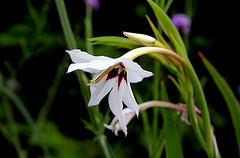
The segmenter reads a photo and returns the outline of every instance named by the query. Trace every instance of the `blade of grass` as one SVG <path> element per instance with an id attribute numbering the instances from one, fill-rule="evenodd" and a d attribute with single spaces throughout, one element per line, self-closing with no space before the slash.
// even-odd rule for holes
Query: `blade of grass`
<path id="1" fill-rule="evenodd" d="M 5 115 L 6 115 L 8 127 L 9 130 L 8 131 L 10 135 L 10 141 L 14 146 L 18 155 L 19 158 L 26 158 L 27 156 L 27 152 L 22 148 L 21 143 L 19 137 L 19 132 L 17 126 L 17 125 L 14 119 L 13 114 L 12 108 L 7 97 L 4 97 L 2 98 L 3 102 L 3 107 Z"/>
<path id="2" fill-rule="evenodd" d="M 160 98 L 160 81 L 159 83 L 160 78 L 160 74 L 161 70 L 160 72 L 161 66 L 160 68 L 160 63 L 159 61 L 155 61 L 154 66 L 154 72 L 155 76 L 154 74 L 153 89 L 153 100 L 159 100 Z M 158 125 L 159 123 L 158 118 L 159 120 L 159 115 L 160 109 L 158 108 L 153 108 L 153 119 L 152 123 L 153 135 L 153 142 L 154 146 L 153 151 L 155 152 L 153 152 L 155 155 L 156 151 L 155 153 L 156 145 L 158 140 L 157 139 L 159 131 L 159 125 Z"/>
<path id="3" fill-rule="evenodd" d="M 151 0 L 147 0 L 150 5 L 152 8 L 162 28 L 164 32 L 172 42 L 172 38 L 169 33 L 170 31 L 176 39 L 177 42 L 184 52 L 183 54 L 180 54 L 182 57 L 187 58 L 187 52 L 183 41 L 178 31 L 174 25 L 171 21 L 171 20 L 168 16 L 156 3 Z"/>
<path id="4" fill-rule="evenodd" d="M 199 54 L 199 55 L 208 71 L 213 79 L 217 87 L 221 93 L 226 102 L 232 119 L 233 125 L 235 129 L 236 139 L 238 145 L 239 157 L 240 155 L 240 110 L 238 101 L 228 84 L 225 80 L 214 67 L 204 56 L 200 51 Z"/>
<path id="5" fill-rule="evenodd" d="M 71 49 L 77 48 L 77 46 L 75 38 L 72 31 L 70 23 L 68 17 L 65 5 L 63 0 L 55 0 L 55 1 L 57 8 L 60 20 L 63 30 L 64 36 L 66 40 L 68 48 Z"/>
<path id="6" fill-rule="evenodd" d="M 168 109 L 163 109 L 164 116 L 164 130 L 166 141 L 166 157 L 169 158 L 174 158 L 178 157 L 179 158 L 183 158 L 183 153 L 182 151 L 180 139 L 177 130 L 177 128 L 172 116 L 172 110 Z M 165 84 L 163 80 L 161 80 L 161 97 L 163 101 L 169 101 L 168 96 Z"/>
<path id="7" fill-rule="evenodd" d="M 96 37 L 88 39 L 89 41 L 93 42 L 94 45 L 99 44 L 103 44 L 107 45 L 116 46 L 122 48 L 133 49 L 138 47 L 139 45 L 135 42 L 127 38 L 114 36 L 102 36 L 100 37 Z"/>
<path id="8" fill-rule="evenodd" d="M 165 48 L 171 50 L 171 48 L 162 36 L 161 34 L 155 26 L 151 20 L 147 15 L 146 17 L 154 33 L 157 40 L 161 42 L 164 46 L 163 48 Z"/>
<path id="9" fill-rule="evenodd" d="M 148 152 L 148 157 L 153 157 L 153 139 L 151 130 L 151 126 L 148 118 L 148 113 L 146 111 L 142 111 L 140 114 L 142 118 L 143 126 L 144 130 L 143 128 L 145 135 L 146 133 L 146 137 L 145 137 L 147 142 L 147 146 L 146 144 Z M 134 91 L 135 97 L 137 101 L 139 104 L 143 102 L 143 101 L 140 95 L 137 91 Z"/>
<path id="10" fill-rule="evenodd" d="M 49 152 L 47 147 L 42 137 L 38 127 L 37 126 L 34 121 L 21 99 L 11 90 L 5 87 L 4 85 L 0 84 L 0 93 L 4 94 L 6 96 L 15 104 L 17 108 L 21 113 L 29 126 L 31 129 L 34 135 L 38 140 L 40 145 L 43 150 L 44 153 L 46 157 L 49 157 Z"/>

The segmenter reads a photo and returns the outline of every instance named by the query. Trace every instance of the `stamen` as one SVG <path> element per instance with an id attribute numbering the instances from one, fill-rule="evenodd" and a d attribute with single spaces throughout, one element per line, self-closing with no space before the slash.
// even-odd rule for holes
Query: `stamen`
<path id="1" fill-rule="evenodd" d="M 91 82 L 86 85 L 90 86 L 92 84 L 97 88 L 95 85 L 97 83 L 106 75 L 116 67 L 119 65 L 122 67 L 124 67 L 122 63 L 123 62 L 118 62 L 120 63 L 117 63 L 114 65 L 101 72 L 95 79 L 89 81 Z"/>
<path id="2" fill-rule="evenodd" d="M 96 84 L 95 80 L 90 80 L 90 83 L 87 84 L 87 86 L 90 86 L 92 83 L 96 89 L 98 87 L 94 84 Z"/>

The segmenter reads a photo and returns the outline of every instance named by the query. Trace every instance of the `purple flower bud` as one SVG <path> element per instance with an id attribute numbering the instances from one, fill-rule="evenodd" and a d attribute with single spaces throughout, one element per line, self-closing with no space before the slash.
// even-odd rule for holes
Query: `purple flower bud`
<path id="1" fill-rule="evenodd" d="M 172 19 L 171 19 L 173 23 L 179 31 L 180 31 L 184 34 L 186 34 L 186 35 L 190 33 L 191 27 L 190 29 L 191 25 L 191 19 L 189 17 L 182 13 L 177 14 L 173 15 Z"/>
<path id="2" fill-rule="evenodd" d="M 91 6 L 94 10 L 98 10 L 100 6 L 100 4 L 99 0 L 83 0 L 84 2 L 85 3 L 91 5 Z"/>

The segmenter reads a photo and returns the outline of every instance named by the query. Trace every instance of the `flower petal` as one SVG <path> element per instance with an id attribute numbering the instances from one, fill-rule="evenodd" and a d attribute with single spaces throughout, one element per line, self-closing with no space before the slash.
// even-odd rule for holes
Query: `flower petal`
<path id="1" fill-rule="evenodd" d="M 115 118 L 114 116 L 113 120 L 112 120 L 110 125 L 104 124 L 104 125 L 107 129 L 112 130 L 112 133 L 113 131 L 115 135 L 118 136 L 118 131 L 122 130 L 121 129 L 119 122 L 119 121 L 116 116 Z M 132 119 L 135 115 L 135 112 L 129 108 L 124 108 L 122 111 L 123 114 L 125 118 L 126 124 L 127 125 Z"/>
<path id="2" fill-rule="evenodd" d="M 107 75 L 105 76 L 97 83 L 95 85 L 91 84 L 90 87 L 91 96 L 90 100 L 88 104 L 88 106 L 98 105 L 99 103 L 103 98 L 103 97 L 107 95 L 108 93 L 116 83 L 117 79 L 115 78 L 111 78 L 113 79 L 106 80 L 107 76 Z M 95 74 L 93 78 L 93 79 L 98 75 L 100 74 Z"/>
<path id="3" fill-rule="evenodd" d="M 124 116 L 123 115 L 122 111 L 123 107 L 122 100 L 122 95 L 121 95 L 123 91 L 122 91 L 121 87 L 119 90 L 117 85 L 116 83 L 109 95 L 109 106 L 113 114 L 118 118 L 121 128 L 125 134 L 126 137 L 127 133 L 127 129 Z"/>
<path id="4" fill-rule="evenodd" d="M 122 81 L 121 86 L 125 86 L 122 88 L 124 88 L 124 92 L 122 97 L 123 101 L 127 106 L 128 107 L 134 111 L 136 114 L 138 118 L 139 111 L 139 107 L 133 95 L 130 85 L 130 83 L 123 82 Z"/>
<path id="5" fill-rule="evenodd" d="M 117 59 L 113 59 L 107 60 L 107 58 L 103 57 L 97 57 L 97 59 L 95 59 L 89 62 L 85 63 L 79 63 L 71 64 L 68 69 L 67 73 L 77 70 L 81 70 L 91 73 L 99 73 L 104 70 L 112 66 L 118 62 L 118 60 Z"/>
<path id="6" fill-rule="evenodd" d="M 68 68 L 67 73 L 69 73 L 76 70 L 82 70 L 86 72 L 93 73 L 99 73 L 104 70 L 92 69 L 93 68 L 89 67 L 89 63 L 77 63 L 75 64 L 70 64 L 70 66 Z"/>
<path id="7" fill-rule="evenodd" d="M 86 63 L 91 61 L 95 59 L 97 57 L 93 57 L 95 56 L 89 54 L 86 52 L 82 51 L 78 49 L 75 49 L 71 50 L 66 50 L 66 51 L 70 56 L 71 60 L 75 63 Z"/>
<path id="8" fill-rule="evenodd" d="M 134 63 L 131 59 L 125 58 L 120 58 L 121 62 L 123 62 L 123 63 L 126 68 L 128 78 L 128 82 L 134 83 L 142 81 L 143 78 L 153 76 L 153 73 L 142 69 L 140 65 L 135 62 Z"/>

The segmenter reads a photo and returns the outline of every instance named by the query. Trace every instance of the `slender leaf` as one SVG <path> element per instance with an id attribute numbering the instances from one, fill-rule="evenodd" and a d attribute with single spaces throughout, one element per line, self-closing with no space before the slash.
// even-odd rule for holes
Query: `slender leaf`
<path id="1" fill-rule="evenodd" d="M 55 0 L 55 1 L 57 8 L 60 20 L 62 26 L 65 39 L 67 43 L 68 48 L 71 49 L 77 48 L 77 46 L 75 38 L 72 31 L 70 23 L 68 17 L 65 5 L 63 0 Z"/>
<path id="2" fill-rule="evenodd" d="M 122 48 L 133 49 L 138 47 L 139 45 L 135 42 L 129 39 L 123 37 L 111 36 L 104 36 L 100 37 L 96 37 L 88 39 L 90 41 L 94 43 L 92 44 L 102 44 L 116 46 Z"/>
<path id="3" fill-rule="evenodd" d="M 217 87 L 221 93 L 227 104 L 232 120 L 235 130 L 236 137 L 238 146 L 239 154 L 240 156 L 240 111 L 239 104 L 234 94 L 226 81 L 219 73 L 209 61 L 205 58 L 201 52 L 199 52 L 199 56 L 200 56 L 205 66 L 209 72 L 215 83 Z"/>
<path id="4" fill-rule="evenodd" d="M 176 40 L 178 44 L 182 49 L 184 52 L 183 56 L 187 56 L 186 49 L 183 41 L 178 31 L 174 25 L 171 20 L 168 16 L 156 3 L 151 0 L 148 0 L 148 2 L 152 8 L 162 28 L 164 32 L 172 42 L 172 36 L 171 38 L 170 31 L 176 39 Z"/>
<path id="5" fill-rule="evenodd" d="M 157 40 L 161 42 L 164 46 L 166 48 L 171 50 L 171 48 L 165 40 L 160 33 L 151 20 L 147 15 L 146 17 L 154 33 Z"/>
<path id="6" fill-rule="evenodd" d="M 44 153 L 46 157 L 50 157 L 50 156 L 48 148 L 45 143 L 43 139 L 39 129 L 34 120 L 27 109 L 26 108 L 22 100 L 11 90 L 4 86 L 5 85 L 0 84 L 0 92 L 1 94 L 6 96 L 15 104 L 17 108 L 23 116 L 27 123 L 31 129 L 33 134 L 39 142 L 39 144 L 43 150 Z"/>
<path id="7" fill-rule="evenodd" d="M 148 152 L 148 157 L 152 157 L 153 155 L 153 143 L 152 136 L 151 127 L 148 117 L 148 113 L 146 111 L 142 111 L 140 114 L 142 119 L 143 127 L 144 128 L 143 131 L 145 135 L 146 143 L 147 141 L 146 145 Z M 139 104 L 144 102 L 143 101 L 143 100 L 138 91 L 134 91 L 135 97 L 137 101 Z"/>
<path id="8" fill-rule="evenodd" d="M 172 110 L 168 109 L 164 109 L 164 130 L 166 141 L 166 154 L 167 158 L 183 158 L 183 152 L 182 152 L 180 139 L 178 134 L 176 125 L 173 119 L 172 112 Z M 165 84 L 161 79 L 161 96 L 163 101 L 168 101 L 168 95 L 166 89 Z"/>

